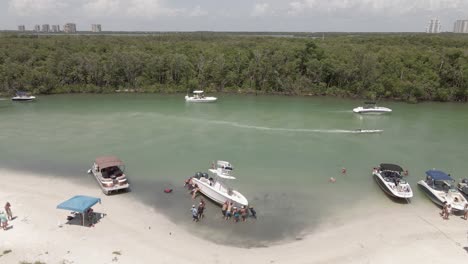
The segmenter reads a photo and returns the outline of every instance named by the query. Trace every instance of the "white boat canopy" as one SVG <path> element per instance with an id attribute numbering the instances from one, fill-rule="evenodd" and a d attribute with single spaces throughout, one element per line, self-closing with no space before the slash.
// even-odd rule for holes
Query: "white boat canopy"
<path id="1" fill-rule="evenodd" d="M 200 90 L 195 90 L 194 89 L 193 94 L 201 94 L 205 92 L 201 90 Z"/>

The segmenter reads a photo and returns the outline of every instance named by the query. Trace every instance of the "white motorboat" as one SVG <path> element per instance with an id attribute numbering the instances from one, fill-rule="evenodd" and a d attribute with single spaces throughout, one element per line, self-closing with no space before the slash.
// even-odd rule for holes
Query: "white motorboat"
<path id="1" fill-rule="evenodd" d="M 376 102 L 366 102 L 364 103 L 365 105 L 364 106 L 360 106 L 353 109 L 354 114 L 355 113 L 364 114 L 380 114 L 391 113 L 392 111 L 390 108 L 382 107 L 376 105 Z"/>
<path id="2" fill-rule="evenodd" d="M 384 130 L 377 129 L 357 129 L 353 132 L 359 134 L 365 134 L 382 133 L 383 131 Z"/>
<path id="3" fill-rule="evenodd" d="M 205 97 L 204 92 L 204 91 L 199 90 L 195 90 L 194 92 L 193 90 L 193 95 L 191 96 L 186 95 L 185 97 L 185 101 L 188 102 L 198 102 L 205 103 L 214 102 L 218 99 L 215 97 Z"/>
<path id="4" fill-rule="evenodd" d="M 376 181 L 382 190 L 389 195 L 396 198 L 408 199 L 413 197 L 413 193 L 411 188 L 408 182 L 404 179 L 402 175 L 403 169 L 399 165 L 391 164 L 386 164 L 382 163 L 379 167 L 374 169 L 372 173 Z"/>
<path id="5" fill-rule="evenodd" d="M 466 179 L 462 179 L 458 184 L 457 187 L 461 194 L 462 193 L 467 199 L 468 197 L 468 178 L 464 178 Z"/>
<path id="6" fill-rule="evenodd" d="M 467 204 L 466 198 L 453 186 L 454 180 L 452 177 L 444 172 L 437 170 L 430 170 L 426 172 L 426 180 L 422 180 L 417 183 L 421 189 L 433 202 L 439 206 L 443 206 L 445 202 L 451 206 L 453 213 L 460 213 L 464 212 L 465 205 Z"/>
<path id="7" fill-rule="evenodd" d="M 17 92 L 15 96 L 10 99 L 13 101 L 32 101 L 36 99 L 36 97 L 34 96 L 29 95 L 25 92 Z"/>
<path id="8" fill-rule="evenodd" d="M 110 193 L 124 190 L 128 190 L 130 186 L 124 172 L 125 167 L 122 161 L 116 157 L 112 156 L 105 156 L 96 158 L 94 163 L 92 167 L 88 172 L 89 174 L 93 174 L 100 186 L 104 194 L 108 195 Z"/>
<path id="9" fill-rule="evenodd" d="M 209 170 L 212 174 L 211 178 L 207 173 L 198 173 L 191 179 L 193 183 L 198 185 L 199 191 L 209 198 L 215 202 L 219 204 L 223 204 L 227 201 L 233 202 L 237 206 L 248 206 L 248 200 L 239 192 L 229 187 L 226 183 L 227 180 L 232 180 L 237 179 L 232 175 L 233 167 L 229 162 L 225 161 L 218 161 L 211 166 L 213 167 Z"/>

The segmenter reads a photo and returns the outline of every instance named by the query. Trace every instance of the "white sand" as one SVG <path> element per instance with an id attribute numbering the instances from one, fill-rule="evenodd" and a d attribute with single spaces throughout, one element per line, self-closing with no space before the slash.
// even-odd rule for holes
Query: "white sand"
<path id="1" fill-rule="evenodd" d="M 454 262 L 467 263 L 468 253 L 463 247 L 468 247 L 468 222 L 452 215 L 449 221 L 440 219 L 437 207 L 429 203 L 424 203 L 417 206 L 395 204 L 389 201 L 387 208 L 374 206 L 366 200 L 352 208 L 346 208 L 347 212 L 340 212 L 340 216 L 333 216 L 301 240 L 265 248 L 246 249 L 219 245 L 193 236 L 184 228 L 179 227 L 154 210 L 125 195 L 116 195 L 108 197 L 102 194 L 97 185 L 93 188 L 74 184 L 64 179 L 40 176 L 4 170 L 0 170 L 0 179 L 2 183 L 0 194 L 0 202 L 2 207 L 7 200 L 12 204 L 12 211 L 17 218 L 9 223 L 14 227 L 7 231 L 0 231 L 0 256 L 5 249 L 13 251 L 0 257 L 0 263 L 17 263 L 21 261 L 53 263 L 255 263 L 444 263 Z M 95 196 L 102 198 L 102 204 L 94 206 L 95 212 L 106 213 L 105 217 L 93 227 L 85 227 L 65 224 L 68 211 L 56 209 L 56 205 L 76 194 Z M 187 222 L 191 224 L 190 214 L 187 210 Z M 120 255 L 112 253 L 119 250 Z M 193 223 L 194 229 L 198 225 Z"/>

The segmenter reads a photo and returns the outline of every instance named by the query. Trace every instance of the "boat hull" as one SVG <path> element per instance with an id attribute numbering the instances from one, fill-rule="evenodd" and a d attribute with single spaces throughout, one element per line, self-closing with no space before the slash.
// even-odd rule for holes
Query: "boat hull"
<path id="1" fill-rule="evenodd" d="M 30 96 L 26 97 L 14 97 L 10 100 L 15 101 L 32 101 L 36 99 L 36 97 L 34 96 Z"/>
<path id="2" fill-rule="evenodd" d="M 375 180 L 381 189 L 388 195 L 395 198 L 402 199 L 409 199 L 413 197 L 413 193 L 411 188 L 409 184 L 402 184 L 401 187 L 401 191 L 400 191 L 395 187 L 394 183 L 387 183 L 380 174 L 379 172 L 373 172 L 373 176 Z M 388 185 L 390 184 L 391 186 Z"/>
<path id="3" fill-rule="evenodd" d="M 201 193 L 215 202 L 219 204 L 223 204 L 227 201 L 231 201 L 238 206 L 248 206 L 248 202 L 246 198 L 241 194 L 235 190 L 231 190 L 231 195 L 228 190 L 224 186 L 217 182 L 212 186 L 210 185 L 210 181 L 203 177 L 199 179 L 195 178 L 191 178 L 193 182 L 198 185 Z"/>
<path id="4" fill-rule="evenodd" d="M 392 111 L 391 109 L 383 107 L 372 108 L 368 108 L 358 107 L 356 108 L 354 108 L 353 111 L 354 113 L 365 114 L 373 114 L 377 115 L 380 114 L 384 114 L 391 113 Z"/>

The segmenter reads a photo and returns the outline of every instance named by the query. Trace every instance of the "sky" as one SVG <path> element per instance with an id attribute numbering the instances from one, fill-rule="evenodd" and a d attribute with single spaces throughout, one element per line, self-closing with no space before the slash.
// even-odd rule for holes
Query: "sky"
<path id="1" fill-rule="evenodd" d="M 35 24 L 51 24 L 63 25 L 69 22 L 77 23 L 77 30 L 91 30 L 91 24 L 101 24 L 103 30 L 110 31 L 273 31 L 300 32 L 423 32 L 431 18 L 439 18 L 442 25 L 442 31 L 452 31 L 456 19 L 468 19 L 468 0 L 262 0 L 111 0 L 0 0 L 0 29 L 16 29 L 18 25 L 25 25 L 27 29 L 32 29 Z"/>

